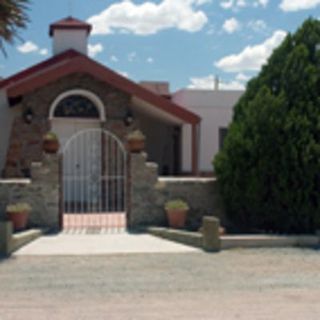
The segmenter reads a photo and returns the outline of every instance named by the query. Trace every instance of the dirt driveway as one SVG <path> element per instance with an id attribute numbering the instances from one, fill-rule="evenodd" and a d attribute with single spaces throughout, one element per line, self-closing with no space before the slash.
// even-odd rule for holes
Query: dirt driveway
<path id="1" fill-rule="evenodd" d="M 0 262 L 0 320 L 15 319 L 98 319 L 125 320 L 182 319 L 186 320 L 203 319 L 244 319 L 248 320 L 271 319 L 295 319 L 318 320 L 320 316 L 320 251 L 289 249 L 266 249 L 264 250 L 237 250 L 225 251 L 219 254 L 189 253 L 112 255 L 107 256 L 49 257 L 20 256 Z"/>

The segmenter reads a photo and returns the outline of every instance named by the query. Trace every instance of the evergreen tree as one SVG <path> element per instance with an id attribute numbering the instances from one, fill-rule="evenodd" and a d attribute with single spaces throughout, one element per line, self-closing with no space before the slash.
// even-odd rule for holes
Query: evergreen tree
<path id="1" fill-rule="evenodd" d="M 12 44 L 17 37 L 18 39 L 18 29 L 26 27 L 26 23 L 28 22 L 28 18 L 26 13 L 29 0 L 1 0 L 0 3 L 0 49 L 5 55 L 5 51 L 4 44 L 6 42 Z"/>
<path id="2" fill-rule="evenodd" d="M 289 34 L 279 48 L 275 50 L 258 76 L 249 82 L 245 93 L 236 106 L 232 123 L 225 141 L 224 147 L 214 160 L 214 168 L 219 181 L 222 195 L 225 201 L 227 216 L 239 227 L 246 231 L 255 229 L 294 233 L 313 232 L 320 224 L 320 21 L 309 18 L 294 35 Z"/>

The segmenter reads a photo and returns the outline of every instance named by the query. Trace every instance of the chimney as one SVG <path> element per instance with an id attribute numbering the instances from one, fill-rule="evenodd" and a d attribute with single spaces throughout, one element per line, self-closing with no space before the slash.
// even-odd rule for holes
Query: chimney
<path id="1" fill-rule="evenodd" d="M 72 17 L 68 17 L 50 25 L 49 35 L 53 40 L 53 55 L 56 55 L 68 50 L 72 49 L 77 51 L 83 54 L 87 55 L 88 37 L 91 31 L 92 27 L 91 25 L 87 23 Z"/>
<path id="2" fill-rule="evenodd" d="M 218 76 L 215 76 L 214 81 L 214 91 L 219 91 L 219 87 L 220 81 Z"/>

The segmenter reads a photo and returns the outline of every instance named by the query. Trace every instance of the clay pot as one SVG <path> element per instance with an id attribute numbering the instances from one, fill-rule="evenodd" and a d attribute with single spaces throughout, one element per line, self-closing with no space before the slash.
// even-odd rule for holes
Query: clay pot
<path id="1" fill-rule="evenodd" d="M 52 154 L 56 154 L 58 151 L 60 146 L 58 141 L 56 140 L 44 140 L 43 143 L 43 149 L 45 153 Z"/>
<path id="2" fill-rule="evenodd" d="M 7 212 L 7 216 L 8 220 L 12 222 L 14 231 L 20 231 L 25 229 L 26 228 L 29 215 L 29 212 L 27 211 L 23 211 L 19 212 Z"/>
<path id="3" fill-rule="evenodd" d="M 128 140 L 128 150 L 133 153 L 139 153 L 145 150 L 145 140 L 143 139 L 130 139 L 132 140 Z"/>
<path id="4" fill-rule="evenodd" d="M 189 210 L 181 209 L 168 209 L 167 211 L 166 209 L 168 221 L 169 227 L 173 228 L 180 229 L 184 228 L 186 223 L 187 211 Z"/>

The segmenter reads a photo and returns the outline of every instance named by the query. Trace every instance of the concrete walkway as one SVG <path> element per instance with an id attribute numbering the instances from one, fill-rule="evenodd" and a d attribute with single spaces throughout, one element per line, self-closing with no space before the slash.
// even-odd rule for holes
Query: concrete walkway
<path id="1" fill-rule="evenodd" d="M 160 239 L 150 235 L 144 234 L 135 234 L 121 233 L 119 234 L 110 234 L 88 235 L 77 234 L 73 235 L 65 234 L 61 234 L 50 236 L 44 236 L 27 245 L 14 253 L 14 256 L 22 256 L 61 255 L 70 256 L 77 255 L 100 255 L 117 254 L 140 253 L 168 253 L 199 252 L 200 250 L 166 240 Z"/>

